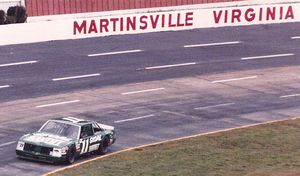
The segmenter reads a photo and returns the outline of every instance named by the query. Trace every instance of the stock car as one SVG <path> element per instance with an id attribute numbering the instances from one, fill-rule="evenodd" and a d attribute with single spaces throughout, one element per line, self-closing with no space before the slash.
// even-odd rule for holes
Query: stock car
<path id="1" fill-rule="evenodd" d="M 106 154 L 109 146 L 110 146 L 114 143 L 116 139 L 116 135 L 114 127 L 98 123 L 94 121 L 90 121 L 82 119 L 71 117 L 63 117 L 49 120 L 36 132 L 22 136 L 19 140 L 17 144 L 16 150 L 16 154 L 19 158 L 36 160 L 53 163 L 64 162 L 70 164 L 74 162 L 76 158 L 87 153 Z"/>

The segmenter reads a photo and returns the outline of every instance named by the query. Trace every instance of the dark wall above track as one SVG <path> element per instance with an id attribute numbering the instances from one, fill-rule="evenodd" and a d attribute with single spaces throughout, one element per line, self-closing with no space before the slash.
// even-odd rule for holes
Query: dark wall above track
<path id="1" fill-rule="evenodd" d="M 26 5 L 29 16 L 33 16 L 54 15 L 61 14 L 82 13 L 89 12 L 110 11 L 114 10 L 135 9 L 145 8 L 160 7 L 175 6 L 195 4 L 212 3 L 222 2 L 243 1 L 241 0 L 26 0 Z"/>

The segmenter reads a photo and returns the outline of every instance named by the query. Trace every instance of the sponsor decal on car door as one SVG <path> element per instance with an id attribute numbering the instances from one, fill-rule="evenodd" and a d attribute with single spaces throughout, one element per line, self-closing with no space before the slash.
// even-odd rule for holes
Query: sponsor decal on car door
<path id="1" fill-rule="evenodd" d="M 80 141 L 81 145 L 81 150 L 80 154 L 83 154 L 88 152 L 89 150 L 89 148 L 90 138 L 85 138 L 87 139 L 81 139 L 81 143 Z"/>

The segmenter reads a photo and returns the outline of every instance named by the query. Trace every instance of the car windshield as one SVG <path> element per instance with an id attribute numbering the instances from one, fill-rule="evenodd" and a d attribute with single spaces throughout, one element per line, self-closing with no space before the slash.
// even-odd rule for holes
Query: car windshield
<path id="1" fill-rule="evenodd" d="M 79 134 L 79 126 L 77 126 L 65 123 L 54 121 L 49 121 L 38 131 L 42 132 L 56 135 L 63 136 L 68 138 L 77 139 Z"/>

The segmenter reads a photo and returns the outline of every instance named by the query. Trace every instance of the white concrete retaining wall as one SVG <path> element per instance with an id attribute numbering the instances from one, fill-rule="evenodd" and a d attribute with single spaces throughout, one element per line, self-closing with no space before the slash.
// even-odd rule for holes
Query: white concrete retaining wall
<path id="1" fill-rule="evenodd" d="M 112 35 L 133 34 L 153 32 L 185 30 L 199 28 L 249 25 L 277 23 L 300 22 L 300 1 L 285 2 L 277 1 L 265 2 L 252 1 L 246 5 L 244 1 L 237 6 L 230 3 L 227 6 L 215 4 L 214 6 L 200 5 L 184 6 L 174 10 L 170 8 L 152 9 L 145 11 L 140 10 L 112 12 L 107 12 L 92 14 L 89 17 L 82 13 L 83 17 L 69 15 L 68 18 L 62 18 L 58 16 L 52 17 L 53 21 L 44 21 L 32 18 L 32 22 L 25 24 L 17 24 L 0 26 L 0 45 L 5 45 L 23 43 L 28 43 L 55 40 L 75 39 L 91 37 L 96 37 Z"/>

